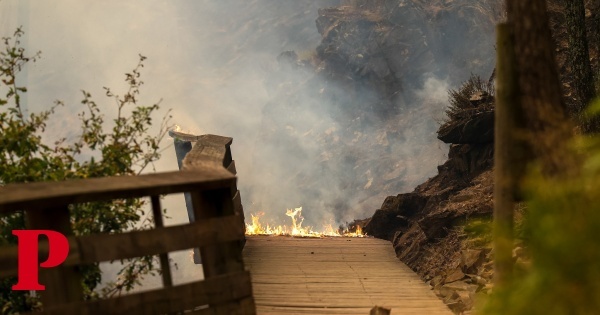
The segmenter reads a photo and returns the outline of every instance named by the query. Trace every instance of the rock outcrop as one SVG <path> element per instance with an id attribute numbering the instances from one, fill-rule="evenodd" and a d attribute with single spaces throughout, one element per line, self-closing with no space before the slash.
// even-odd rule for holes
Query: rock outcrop
<path id="1" fill-rule="evenodd" d="M 493 162 L 493 99 L 484 105 L 487 110 L 478 112 L 466 110 L 463 118 L 457 121 L 450 121 L 441 126 L 439 130 L 439 138 L 446 141 L 450 144 L 448 159 L 444 164 L 438 167 L 438 175 L 417 187 L 413 192 L 387 197 L 383 203 L 381 209 L 377 210 L 365 228 L 366 232 L 373 236 L 393 241 L 399 256 L 408 256 L 419 247 L 420 241 L 433 241 L 447 235 L 449 230 L 459 220 L 464 220 L 467 216 L 486 215 L 491 214 L 491 207 L 467 207 L 471 200 L 480 199 L 479 195 L 466 193 L 468 188 L 472 188 L 489 177 Z M 478 132 L 472 136 L 467 136 L 467 130 Z M 416 239 L 406 234 L 420 235 Z M 457 203 L 465 207 L 455 207 Z M 454 134 L 447 130 L 455 130 Z"/>
<path id="2" fill-rule="evenodd" d="M 470 220 L 481 218 L 490 218 L 493 210 L 493 179 L 492 175 L 493 159 L 493 121 L 494 113 L 493 98 L 491 96 L 469 108 L 453 112 L 453 119 L 445 123 L 439 128 L 438 138 L 450 144 L 448 159 L 444 164 L 438 167 L 438 175 L 418 186 L 413 192 L 387 197 L 383 203 L 380 210 L 376 211 L 364 229 L 367 234 L 391 241 L 399 258 L 430 283 L 435 292 L 456 312 L 472 308 L 472 297 L 478 292 L 486 289 L 492 276 L 489 249 L 483 248 L 474 249 L 465 247 L 461 227 Z"/>
<path id="3" fill-rule="evenodd" d="M 450 111 L 449 118 L 438 130 L 438 138 L 450 145 L 448 161 L 438 168 L 438 175 L 421 184 L 411 193 L 387 197 L 380 208 L 375 213 L 365 227 L 366 233 L 392 241 L 398 257 L 428 281 L 437 294 L 456 312 L 460 313 L 473 307 L 474 295 L 489 291 L 493 274 L 489 239 L 480 240 L 465 237 L 465 224 L 479 219 L 490 220 L 493 209 L 493 155 L 494 109 L 493 98 L 488 91 L 479 90 L 469 94 L 466 99 L 460 100 L 461 108 Z M 562 1 L 548 1 L 553 35 L 557 45 L 557 60 L 560 68 L 564 96 L 568 105 L 574 102 L 570 70 L 566 66 L 566 49 L 568 45 Z M 597 34 L 600 7 L 594 2 L 586 2 L 586 17 L 589 34 Z M 522 246 L 519 242 L 513 253 L 513 258 L 517 263 L 529 259 Z M 597 70 L 600 52 L 597 45 L 590 47 L 590 57 Z M 489 230 L 479 234 L 490 236 Z M 478 228 L 490 228 L 484 224 Z"/>

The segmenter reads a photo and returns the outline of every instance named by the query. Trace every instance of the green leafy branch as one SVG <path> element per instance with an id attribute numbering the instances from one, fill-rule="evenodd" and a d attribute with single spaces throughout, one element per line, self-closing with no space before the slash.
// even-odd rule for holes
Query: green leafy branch
<path id="1" fill-rule="evenodd" d="M 84 110 L 78 115 L 82 131 L 74 140 L 60 139 L 51 144 L 46 143 L 42 137 L 46 130 L 48 122 L 59 106 L 63 106 L 62 101 L 56 101 L 50 109 L 36 113 L 24 113 L 21 105 L 22 95 L 27 92 L 27 88 L 18 85 L 17 75 L 27 63 L 37 61 L 41 55 L 40 51 L 32 56 L 27 56 L 24 48 L 20 46 L 24 32 L 19 28 L 13 35 L 2 39 L 4 46 L 0 53 L 0 96 L 0 120 L 0 186 L 5 184 L 44 181 L 58 181 L 79 178 L 138 175 L 160 158 L 160 145 L 167 133 L 170 121 L 169 111 L 162 117 L 156 136 L 149 135 L 154 122 L 153 117 L 160 107 L 160 101 L 150 105 L 143 105 L 139 99 L 142 84 L 141 73 L 146 57 L 140 55 L 136 67 L 124 76 L 128 89 L 121 97 L 105 87 L 106 96 L 113 100 L 118 109 L 116 117 L 108 120 L 102 113 L 101 108 L 89 92 L 83 91 L 82 103 Z M 144 199 L 128 199 L 75 205 L 70 207 L 73 232 L 77 235 L 101 233 L 118 233 L 151 227 L 152 221 L 145 210 L 147 203 Z M 88 298 L 97 298 L 103 295 L 113 295 L 133 289 L 145 275 L 158 272 L 154 256 L 147 256 L 122 261 L 123 267 L 119 273 L 119 280 L 98 292 L 96 288 L 102 279 L 98 264 L 81 267 L 84 277 L 82 289 Z M 1 314 L 31 311 L 39 307 L 39 301 L 28 292 L 14 292 L 9 289 L 16 279 L 4 279 L 0 284 L 0 296 Z M 0 216 L 0 246 L 16 242 L 10 231 L 25 228 L 24 215 L 20 213 Z"/>

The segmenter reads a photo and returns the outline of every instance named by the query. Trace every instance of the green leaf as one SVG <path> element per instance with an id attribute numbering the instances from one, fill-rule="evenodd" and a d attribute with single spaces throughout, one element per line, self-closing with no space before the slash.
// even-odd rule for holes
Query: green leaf
<path id="1" fill-rule="evenodd" d="M 590 105 L 589 104 L 586 110 L 586 113 L 591 116 L 595 116 L 599 114 L 600 114 L 600 98 L 596 98 Z"/>

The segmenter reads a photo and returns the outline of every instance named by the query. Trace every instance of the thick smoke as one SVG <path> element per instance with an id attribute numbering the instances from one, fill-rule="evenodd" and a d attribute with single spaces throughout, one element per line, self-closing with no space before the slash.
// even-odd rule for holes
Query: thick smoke
<path id="1" fill-rule="evenodd" d="M 436 138 L 435 131 L 443 117 L 447 88 L 466 78 L 449 77 L 448 70 L 468 65 L 441 66 L 433 64 L 414 73 L 399 73 L 395 77 L 411 80 L 403 82 L 405 97 L 394 98 L 391 111 L 380 111 L 380 88 L 355 82 L 352 89 L 334 78 L 316 73 L 318 69 L 294 64 L 277 58 L 283 51 L 295 51 L 301 60 L 310 60 L 322 39 L 315 25 L 318 9 L 341 4 L 339 0 L 302 1 L 260 0 L 238 1 L 226 0 L 60 1 L 2 0 L 0 4 L 2 36 L 10 35 L 18 25 L 24 24 L 28 50 L 42 50 L 42 59 L 28 69 L 25 79 L 29 85 L 28 109 L 33 111 L 48 108 L 56 98 L 66 103 L 54 117 L 47 138 L 73 137 L 78 131 L 77 113 L 82 111 L 79 89 L 88 90 L 98 100 L 107 116 L 115 113 L 116 105 L 104 96 L 103 85 L 119 92 L 124 86 L 122 73 L 134 68 L 139 53 L 148 57 L 143 73 L 142 102 L 149 103 L 162 99 L 162 109 L 172 108 L 173 121 L 187 131 L 200 134 L 210 133 L 234 137 L 233 156 L 237 164 L 239 184 L 246 213 L 264 211 L 266 218 L 278 224 L 290 223 L 284 213 L 286 208 L 305 206 L 306 222 L 318 229 L 323 222 L 337 224 L 368 216 L 382 203 L 385 196 L 410 190 L 428 176 L 433 176 L 447 149 Z M 182 196 L 173 196 L 166 199 L 170 224 L 185 223 L 187 219 Z M 175 281 L 190 281 L 192 275 L 199 275 L 199 269 L 189 265 L 189 251 L 172 256 L 181 268 L 175 275 Z M 157 171 L 177 170 L 174 149 L 168 148 L 156 166 Z M 442 44 L 433 45 L 440 56 L 449 53 Z M 406 1 L 398 1 L 394 10 L 402 11 Z M 451 46 L 452 38 L 445 38 L 445 44 Z M 462 49 L 453 46 L 452 53 Z"/>
<path id="2" fill-rule="evenodd" d="M 492 72 L 492 11 L 485 11 L 486 4 L 467 0 L 463 3 L 431 10 L 435 1 L 431 1 L 431 6 L 418 1 L 379 1 L 380 6 L 370 6 L 368 1 L 359 1 L 356 8 L 345 7 L 321 12 L 316 24 L 323 36 L 315 56 L 303 57 L 290 51 L 280 56 L 278 67 L 268 74 L 273 78 L 265 84 L 269 89 L 269 101 L 263 111 L 261 129 L 254 152 L 251 172 L 247 178 L 251 181 L 248 210 L 266 212 L 272 223 L 278 224 L 287 220 L 281 209 L 304 206 L 305 222 L 317 228 L 326 223 L 338 224 L 369 216 L 387 196 L 411 190 L 429 176 L 434 175 L 436 166 L 442 162 L 447 149 L 445 145 L 437 141 L 435 132 L 444 118 L 448 87 L 455 87 L 471 72 Z M 474 28 L 480 22 L 482 27 Z"/>

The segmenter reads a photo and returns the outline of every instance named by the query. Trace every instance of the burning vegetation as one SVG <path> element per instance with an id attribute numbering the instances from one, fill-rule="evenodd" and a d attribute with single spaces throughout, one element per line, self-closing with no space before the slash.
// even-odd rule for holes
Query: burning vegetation
<path id="1" fill-rule="evenodd" d="M 268 224 L 265 225 L 259 221 L 264 214 L 264 212 L 260 212 L 255 214 L 251 214 L 251 224 L 246 224 L 246 235 L 259 235 L 305 237 L 312 237 L 316 238 L 327 237 L 368 237 L 363 232 L 361 225 L 355 225 L 350 227 L 334 229 L 332 224 L 325 224 L 320 232 L 313 230 L 313 228 L 309 226 L 301 227 L 304 220 L 301 214 L 302 210 L 302 207 L 292 209 L 288 209 L 286 212 L 286 216 L 290 217 L 292 221 L 292 224 L 288 226 L 284 225 L 272 225 Z"/>

